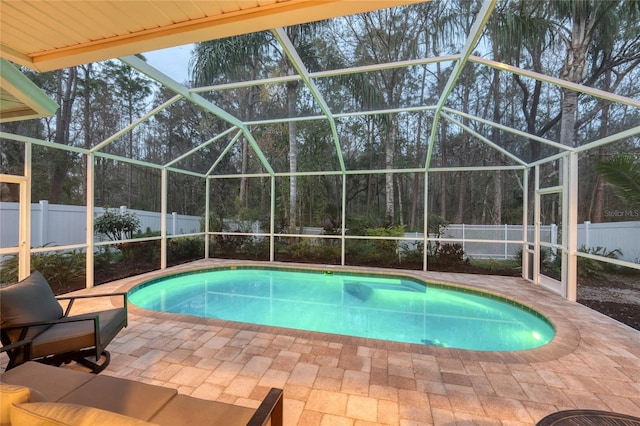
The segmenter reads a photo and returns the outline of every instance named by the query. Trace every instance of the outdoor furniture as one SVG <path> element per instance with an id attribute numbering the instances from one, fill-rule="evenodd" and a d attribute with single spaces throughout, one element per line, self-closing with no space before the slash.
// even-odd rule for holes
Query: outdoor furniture
<path id="1" fill-rule="evenodd" d="M 597 410 L 574 409 L 555 412 L 545 417 L 538 422 L 535 426 L 628 426 L 640 426 L 640 418 L 628 415 L 613 412 Z"/>
<path id="2" fill-rule="evenodd" d="M 126 426 L 154 424 L 159 425 L 209 425 L 244 426 L 283 425 L 283 391 L 272 387 L 256 409 L 197 398 L 180 394 L 174 389 L 111 376 L 97 375 L 65 368 L 58 368 L 34 362 L 28 362 L 0 375 L 0 425 L 20 424 L 113 425 Z"/>
<path id="3" fill-rule="evenodd" d="M 79 296 L 63 296 L 55 297 L 47 281 L 39 272 L 35 271 L 23 281 L 0 289 L 0 336 L 3 346 L 2 351 L 9 355 L 8 370 L 27 361 L 32 360 L 54 365 L 75 361 L 91 369 L 92 373 L 100 373 L 110 362 L 110 355 L 105 349 L 122 328 L 127 327 L 127 300 L 126 293 L 121 293 Z M 80 299 L 98 298 L 99 297 L 115 297 L 122 298 L 122 307 L 75 315 L 70 315 L 74 302 Z M 58 301 L 66 301 L 66 309 L 61 305 Z M 101 358 L 105 359 L 99 364 Z"/>

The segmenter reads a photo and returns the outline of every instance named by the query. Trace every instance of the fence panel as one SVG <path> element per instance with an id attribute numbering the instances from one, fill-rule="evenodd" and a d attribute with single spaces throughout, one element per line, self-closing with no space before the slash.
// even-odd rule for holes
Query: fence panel
<path id="1" fill-rule="evenodd" d="M 86 243 L 86 206 L 77 206 L 50 204 L 46 201 L 31 204 L 31 247 L 71 245 Z M 19 208 L 19 204 L 10 202 L 0 202 L 0 247 L 18 247 Z M 172 213 L 167 215 L 167 235 L 179 235 L 200 232 L 200 217 Z M 161 228 L 161 214 L 157 212 L 151 212 L 139 210 L 129 210 L 140 219 L 141 231 L 159 232 Z M 105 213 L 103 207 L 96 207 L 94 210 L 96 218 Z M 96 241 L 100 241 L 100 238 L 96 237 Z M 120 210 L 127 210 L 125 207 Z"/>
<path id="2" fill-rule="evenodd" d="M 617 256 L 619 259 L 636 263 L 640 263 L 640 221 L 626 221 L 624 222 L 594 223 L 587 222 L 578 225 L 578 248 L 585 247 L 589 249 L 595 250 L 600 247 L 604 248 L 609 252 L 618 249 L 622 251 L 622 255 Z M 602 251 L 593 254 L 603 254 Z"/>
<path id="3" fill-rule="evenodd" d="M 31 205 L 32 226 L 31 233 L 31 247 L 80 244 L 84 244 L 86 236 L 86 207 L 50 204 L 46 200 Z M 445 238 L 499 240 L 499 243 L 462 242 L 466 255 L 477 258 L 510 258 L 517 254 L 522 246 L 506 241 L 518 241 L 522 239 L 522 225 L 481 225 L 451 224 L 446 227 L 441 236 Z M 620 259 L 632 262 L 640 262 L 640 221 L 626 221 L 594 224 L 587 222 L 578 225 L 578 246 L 594 249 L 602 247 L 609 252 L 618 249 L 622 251 Z M 18 247 L 19 203 L 0 202 L 0 247 Z M 167 235 L 180 235 L 200 232 L 200 217 L 170 213 L 167 217 Z M 142 231 L 159 232 L 161 227 L 161 213 L 139 210 L 129 210 L 140 219 Z M 225 230 L 246 230 L 251 227 L 251 232 L 260 232 L 258 223 L 243 223 L 241 227 L 239 222 L 225 219 Z M 550 243 L 557 237 L 559 228 L 555 225 L 541 226 L 541 241 Z M 309 235 L 317 235 L 323 232 L 322 228 L 305 227 L 302 232 Z M 534 226 L 529 226 L 527 232 L 529 242 L 534 240 Z M 96 218 L 104 213 L 104 209 L 96 206 L 95 211 Z M 421 233 L 405 233 L 406 237 L 422 237 Z M 413 248 L 415 243 L 408 241 L 402 245 L 409 249 Z"/>

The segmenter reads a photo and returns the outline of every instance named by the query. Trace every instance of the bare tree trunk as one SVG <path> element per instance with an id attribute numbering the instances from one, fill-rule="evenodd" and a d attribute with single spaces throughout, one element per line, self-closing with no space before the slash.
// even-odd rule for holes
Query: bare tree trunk
<path id="1" fill-rule="evenodd" d="M 400 226 L 404 226 L 403 213 L 403 203 L 402 198 L 403 194 L 402 187 L 402 179 L 401 175 L 397 175 L 396 174 L 395 179 L 397 183 L 398 205 L 398 212 L 399 222 Z"/>
<path id="2" fill-rule="evenodd" d="M 66 81 L 65 80 L 65 70 L 58 71 L 58 84 L 57 103 L 61 106 L 56 113 L 56 119 L 55 142 L 67 145 L 70 139 L 70 129 L 72 112 L 77 88 L 77 69 L 73 67 L 68 69 Z M 68 152 L 57 150 L 53 157 L 53 170 L 51 182 L 49 201 L 52 203 L 60 203 L 61 199 L 63 183 L 68 171 L 69 165 Z"/>
<path id="3" fill-rule="evenodd" d="M 466 175 L 463 171 L 458 174 L 458 199 L 457 212 L 454 221 L 458 224 L 462 224 L 464 220 L 465 197 L 466 189 Z"/>
<path id="4" fill-rule="evenodd" d="M 571 33 L 571 39 L 567 48 L 567 57 L 560 73 L 560 78 L 575 83 L 579 83 L 585 78 L 587 70 L 586 67 L 587 63 L 586 58 L 587 50 L 591 40 L 590 34 L 591 28 L 594 24 L 587 15 L 581 14 L 577 14 L 574 18 Z M 561 111 L 562 113 L 560 131 L 560 142 L 568 146 L 577 147 L 574 130 L 578 103 L 578 93 L 569 89 L 562 89 Z"/>
<path id="5" fill-rule="evenodd" d="M 82 67 L 84 72 L 83 103 L 83 116 L 84 148 L 89 149 L 91 148 L 93 136 L 92 133 L 91 118 L 91 100 L 92 64 L 90 63 Z M 86 206 L 87 200 L 87 192 L 88 192 L 86 175 L 83 181 L 83 199 Z M 88 156 L 84 156 L 85 167 L 84 170 L 88 171 Z"/>
<path id="6" fill-rule="evenodd" d="M 423 173 L 415 173 L 413 177 L 412 201 L 409 224 L 410 229 L 415 229 L 418 204 L 421 197 L 419 195 L 419 184 L 422 174 Z M 418 128 L 415 137 L 415 154 L 418 159 L 418 166 L 422 166 L 424 163 L 424 156 L 421 148 L 422 134 L 422 122 L 421 117 L 418 120 Z M 422 76 L 420 98 L 420 103 L 423 104 L 426 81 L 426 69 Z"/>
<path id="7" fill-rule="evenodd" d="M 500 225 L 502 222 L 502 193 L 503 181 L 502 172 L 498 170 L 494 172 L 494 189 L 493 212 L 493 225 Z"/>
<path id="8" fill-rule="evenodd" d="M 369 135 L 368 140 L 368 156 L 369 170 L 373 169 L 374 165 L 374 152 L 373 154 L 374 147 L 373 124 L 373 120 L 367 117 L 367 134 Z M 367 211 L 371 211 L 371 206 L 373 195 L 373 183 L 374 175 L 368 173 L 367 178 L 367 194 L 366 207 Z"/>
<path id="9" fill-rule="evenodd" d="M 394 191 L 393 174 L 388 172 L 385 176 L 385 223 L 391 226 L 394 222 Z M 387 132 L 388 137 L 385 149 L 385 168 L 388 170 L 393 169 L 394 163 L 395 144 L 397 131 L 397 124 L 396 119 L 394 116 L 391 120 L 390 127 Z"/>
<path id="10" fill-rule="evenodd" d="M 440 208 L 440 218 L 446 218 L 447 212 L 447 188 L 448 178 L 447 180 L 448 172 L 439 172 L 440 180 L 441 203 Z M 446 167 L 448 163 L 447 152 L 447 125 L 446 121 L 441 120 L 439 123 L 440 128 L 441 162 L 441 167 Z"/>
<path id="11" fill-rule="evenodd" d="M 502 176 L 501 171 L 497 170 L 494 173 L 494 189 L 492 223 L 495 225 L 500 225 L 502 221 Z M 493 121 L 497 123 L 501 122 L 501 94 L 500 71 L 494 68 L 493 77 L 493 81 L 492 88 L 494 101 L 493 116 Z M 494 127 L 492 133 L 493 142 L 499 145 L 500 133 L 498 129 Z M 500 154 L 496 152 L 496 157 L 499 158 Z"/>
<path id="12" fill-rule="evenodd" d="M 289 232 L 296 232 L 297 218 L 297 176 L 291 175 L 290 180 L 289 219 Z M 297 154 L 296 131 L 296 121 L 290 121 L 288 125 L 289 141 L 289 155 L 290 173 L 297 173 Z M 290 118 L 295 116 L 297 82 L 287 83 L 287 106 Z M 293 69 L 289 71 L 293 74 Z"/>

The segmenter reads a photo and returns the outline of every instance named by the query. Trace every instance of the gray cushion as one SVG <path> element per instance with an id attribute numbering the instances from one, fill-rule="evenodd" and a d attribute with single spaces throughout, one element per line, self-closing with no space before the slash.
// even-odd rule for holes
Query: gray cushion
<path id="1" fill-rule="evenodd" d="M 61 305 L 56 299 L 46 279 L 39 272 L 35 271 L 28 277 L 22 281 L 13 285 L 0 289 L 0 323 L 3 327 L 34 322 L 57 320 L 63 316 L 63 311 Z M 35 329 L 29 329 L 29 333 L 25 338 L 31 338 L 44 329 L 42 328 Z M 11 341 L 16 341 L 19 331 L 11 333 Z"/>
<path id="2" fill-rule="evenodd" d="M 122 414 L 147 421 L 178 392 L 174 389 L 162 387 L 115 377 L 98 375 L 92 380 L 86 383 L 64 397 L 59 402 L 83 405 Z"/>
<path id="3" fill-rule="evenodd" d="M 245 426 L 256 410 L 236 405 L 232 405 L 218 402 L 200 399 L 184 395 L 177 395 L 149 420 L 153 423 L 164 426 L 185 425 L 206 425 Z"/>
<path id="4" fill-rule="evenodd" d="M 51 354 L 59 354 L 77 351 L 86 348 L 95 347 L 94 321 L 92 320 L 81 321 L 55 324 L 34 338 L 32 342 L 32 350 L 31 354 L 34 359 L 43 356 Z M 98 312 L 68 317 L 69 319 L 86 318 L 94 318 L 97 314 L 99 317 L 100 339 L 99 345 L 105 345 L 112 340 L 115 336 L 124 326 L 126 322 L 126 314 L 124 308 L 117 308 Z"/>
<path id="5" fill-rule="evenodd" d="M 82 371 L 76 371 L 65 368 L 59 368 L 32 361 L 30 361 L 16 367 L 3 373 L 0 377 L 1 382 L 11 384 L 25 386 L 35 389 L 41 393 L 45 397 L 47 401 L 57 401 L 83 384 L 95 378 L 95 375 Z"/>

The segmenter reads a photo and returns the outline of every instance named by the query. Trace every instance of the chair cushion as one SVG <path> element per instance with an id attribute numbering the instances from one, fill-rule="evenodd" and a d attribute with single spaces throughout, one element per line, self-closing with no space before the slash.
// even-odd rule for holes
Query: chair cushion
<path id="1" fill-rule="evenodd" d="M 34 271 L 29 277 L 22 281 L 13 285 L 0 289 L 0 325 L 5 326 L 16 325 L 33 322 L 45 321 L 49 321 L 61 318 L 64 314 L 60 304 L 56 299 L 47 281 L 38 271 Z"/>
<path id="2" fill-rule="evenodd" d="M 100 344 L 105 345 L 112 340 L 119 331 L 123 328 L 126 321 L 126 312 L 122 307 L 98 312 L 69 317 L 69 319 L 73 319 L 88 318 L 84 321 L 82 321 L 54 324 L 45 331 L 33 338 L 32 345 L 32 357 L 36 358 L 52 354 L 59 354 L 77 351 L 86 348 L 91 348 L 95 346 L 94 320 L 88 320 L 98 315 L 99 319 L 100 337 Z"/>
<path id="3" fill-rule="evenodd" d="M 177 390 L 119 378 L 101 375 L 97 375 L 94 379 L 86 383 L 61 399 L 59 402 L 77 404 L 102 409 L 147 421 L 169 401 L 177 394 Z"/>
<path id="4" fill-rule="evenodd" d="M 185 425 L 206 425 L 245 426 L 254 414 L 256 410 L 250 408 L 218 402 L 206 400 L 179 394 L 174 397 L 155 415 L 150 420 L 151 422 L 162 426 Z"/>
<path id="5" fill-rule="evenodd" d="M 13 404 L 17 404 L 31 402 L 44 402 L 46 400 L 42 394 L 35 390 L 25 386 L 14 385 L 5 383 L 0 383 L 0 426 L 6 426 L 11 424 L 10 419 L 10 409 Z"/>
<path id="6" fill-rule="evenodd" d="M 11 424 L 14 426 L 46 426 L 53 425 L 84 426 L 107 425 L 130 426 L 145 426 L 150 425 L 150 423 L 107 411 L 94 408 L 71 404 L 51 403 L 24 403 L 20 404 L 15 404 L 11 407 L 10 414 Z"/>
<path id="7" fill-rule="evenodd" d="M 82 371 L 77 371 L 65 368 L 59 368 L 33 361 L 29 361 L 10 370 L 5 372 L 0 376 L 0 380 L 4 383 L 29 387 L 36 390 L 43 395 L 46 401 L 56 401 L 74 390 L 83 384 L 95 378 L 95 375 Z"/>

